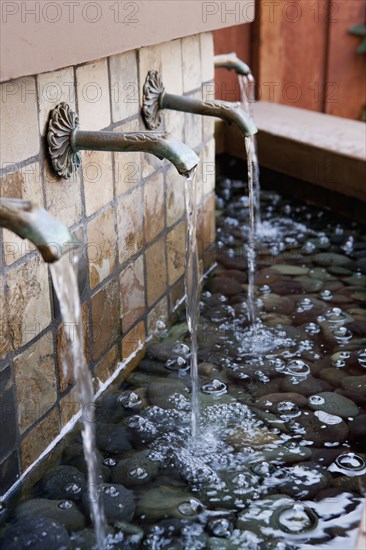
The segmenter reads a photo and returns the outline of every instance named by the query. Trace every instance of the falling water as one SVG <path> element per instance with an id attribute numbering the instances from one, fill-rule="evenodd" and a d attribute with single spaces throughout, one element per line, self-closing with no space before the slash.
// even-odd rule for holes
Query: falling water
<path id="1" fill-rule="evenodd" d="M 255 199 L 253 183 L 254 182 L 255 166 L 257 161 L 255 151 L 255 144 L 253 136 L 245 137 L 245 143 L 248 167 L 248 179 L 249 201 L 249 236 L 247 246 L 248 270 L 248 311 L 250 324 L 254 326 L 256 318 L 254 298 L 255 271 L 256 265 L 255 236 Z"/>
<path id="2" fill-rule="evenodd" d="M 252 106 L 255 102 L 255 80 L 252 74 L 247 75 L 239 75 L 239 82 L 243 107 L 247 115 L 254 121 L 253 109 Z M 253 183 L 256 220 L 256 229 L 260 228 L 261 222 L 260 193 L 260 179 L 257 150 L 257 141 L 256 136 L 253 136 Z"/>
<path id="3" fill-rule="evenodd" d="M 192 403 L 192 426 L 191 431 L 194 443 L 197 438 L 199 430 L 199 389 L 198 376 L 197 353 L 197 328 L 199 317 L 199 312 L 200 286 L 199 263 L 196 232 L 197 224 L 196 185 L 196 171 L 195 169 L 185 181 L 185 199 L 188 225 L 187 232 L 186 255 L 185 287 L 186 297 L 186 311 L 188 327 L 191 337 L 191 363 Z"/>
<path id="4" fill-rule="evenodd" d="M 79 257 L 71 259 L 65 254 L 60 260 L 50 266 L 50 270 L 54 287 L 59 301 L 62 316 L 65 323 L 70 323 L 74 330 L 70 340 L 74 369 L 74 374 L 82 415 L 83 427 L 82 434 L 84 453 L 88 471 L 88 482 L 89 498 L 96 534 L 98 549 L 102 550 L 105 546 L 105 518 L 101 498 L 98 489 L 99 477 L 98 473 L 99 467 L 96 452 L 94 407 L 89 406 L 94 402 L 94 393 L 92 380 L 85 357 L 80 307 L 80 300 L 75 269 Z"/>

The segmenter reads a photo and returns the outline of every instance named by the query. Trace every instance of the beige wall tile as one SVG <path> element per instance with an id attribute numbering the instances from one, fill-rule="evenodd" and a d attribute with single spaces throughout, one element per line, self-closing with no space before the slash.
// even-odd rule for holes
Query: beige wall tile
<path id="1" fill-rule="evenodd" d="M 165 297 L 159 301 L 153 309 L 149 313 L 147 319 L 147 328 L 148 336 L 153 335 L 157 330 L 157 323 L 162 322 L 166 323 L 168 316 L 168 301 L 167 297 Z"/>
<path id="2" fill-rule="evenodd" d="M 66 322 L 66 323 L 62 321 L 58 327 L 56 335 L 56 348 L 57 368 L 60 391 L 63 392 L 68 388 L 68 385 L 73 383 L 74 379 L 74 364 L 71 347 L 71 343 L 75 333 L 76 328 L 74 323 Z M 83 329 L 84 345 L 84 352 L 88 365 L 91 359 L 90 346 L 89 306 L 86 301 L 85 302 L 81 304 L 81 316 Z"/>
<path id="3" fill-rule="evenodd" d="M 144 233 L 145 241 L 149 242 L 155 238 L 165 227 L 165 217 L 164 212 L 165 208 L 164 203 L 164 178 L 162 173 L 158 173 L 145 182 L 144 189 Z"/>
<path id="4" fill-rule="evenodd" d="M 88 245 L 89 267 L 90 284 L 92 289 L 106 278 L 115 269 L 116 261 L 116 235 L 114 217 L 114 209 L 110 208 L 101 214 L 88 223 L 87 233 Z"/>
<path id="5" fill-rule="evenodd" d="M 136 365 L 140 362 L 144 355 L 144 350 L 136 353 L 141 344 L 144 345 L 146 340 L 146 336 L 145 325 L 143 321 L 135 326 L 122 340 L 122 359 L 125 360 L 129 358 L 132 359 L 133 365 L 129 365 L 131 366 Z M 132 358 L 131 357 L 133 354 L 135 356 Z"/>
<path id="6" fill-rule="evenodd" d="M 111 121 L 110 112 L 110 100 L 107 59 L 103 59 L 95 62 L 86 64 L 76 69 L 76 79 L 80 124 L 81 130 L 100 130 L 110 125 Z"/>
<path id="7" fill-rule="evenodd" d="M 185 209 L 185 178 L 179 175 L 175 169 L 171 168 L 166 175 L 166 206 L 167 226 L 170 227 L 184 215 Z"/>
<path id="8" fill-rule="evenodd" d="M 93 214 L 113 200 L 113 167 L 112 163 L 113 159 L 112 153 L 99 151 L 82 151 L 82 164 L 85 204 L 86 215 L 89 216 Z"/>
<path id="9" fill-rule="evenodd" d="M 146 272 L 147 280 L 146 279 L 148 307 L 150 307 L 154 303 L 166 292 L 167 278 L 167 267 L 165 245 L 165 240 L 163 237 L 147 249 L 145 254 L 146 262 Z"/>
<path id="10" fill-rule="evenodd" d="M 202 79 L 203 82 L 214 80 L 214 46 L 213 33 L 209 32 L 200 34 L 201 55 Z"/>
<path id="11" fill-rule="evenodd" d="M 29 200 L 43 207 L 43 200 L 42 185 L 39 162 L 22 167 L 16 172 L 11 173 L 0 179 L 0 197 L 20 198 Z M 29 252 L 35 249 L 34 245 L 28 240 L 23 240 L 12 232 L 4 229 L 3 234 L 4 260 L 6 265 L 10 265 L 17 260 Z"/>
<path id="12" fill-rule="evenodd" d="M 94 372 L 94 377 L 95 391 L 99 390 L 101 384 L 105 383 L 113 374 L 118 366 L 119 358 L 119 351 L 117 346 L 113 346 L 113 348 L 109 351 L 107 353 L 96 366 Z"/>
<path id="13" fill-rule="evenodd" d="M 120 290 L 121 304 L 122 326 L 123 332 L 126 332 L 130 327 L 135 322 L 144 314 L 145 308 L 145 295 L 144 272 L 144 267 L 143 258 L 141 255 L 136 261 L 129 264 L 120 274 Z"/>
<path id="14" fill-rule="evenodd" d="M 167 93 L 182 95 L 183 93 L 183 81 L 182 58 L 182 54 L 181 39 L 163 43 L 161 47 L 161 56 L 162 64 L 161 75 L 164 86 Z"/>
<path id="15" fill-rule="evenodd" d="M 47 447 L 57 436 L 60 430 L 60 420 L 58 408 L 55 408 L 32 430 L 24 437 L 21 443 L 21 447 L 22 467 L 23 471 L 32 464 Z"/>
<path id="16" fill-rule="evenodd" d="M 1 114 L 0 135 L 0 150 L 1 168 L 14 164 L 19 163 L 38 154 L 40 149 L 40 144 L 37 105 L 36 85 L 34 77 L 28 77 L 6 82 L 0 85 L 0 110 Z"/>
<path id="17" fill-rule="evenodd" d="M 48 268 L 39 255 L 37 255 L 19 265 L 7 273 L 6 282 L 8 289 L 7 303 L 8 311 L 9 329 L 13 342 L 14 350 L 30 341 L 50 324 L 51 318 L 48 272 Z"/>
<path id="18" fill-rule="evenodd" d="M 202 173 L 203 191 L 203 195 L 205 196 L 211 193 L 215 188 L 215 141 L 216 140 L 212 139 L 205 145 L 203 154 L 202 165 Z"/>
<path id="19" fill-rule="evenodd" d="M 70 179 L 66 179 L 57 177 L 48 163 L 45 163 L 44 180 L 46 199 L 46 209 L 60 221 L 68 227 L 70 227 L 80 221 L 82 214 L 81 187 L 81 171 L 74 173 Z"/>
<path id="20" fill-rule="evenodd" d="M 11 350 L 11 346 L 7 316 L 5 293 L 4 277 L 0 275 L 0 359 L 4 359 Z"/>
<path id="21" fill-rule="evenodd" d="M 184 127 L 185 113 L 172 110 L 164 110 L 164 117 L 165 129 L 170 133 L 177 139 L 184 142 Z"/>
<path id="22" fill-rule="evenodd" d="M 185 143 L 193 149 L 199 147 L 202 141 L 202 122 L 204 117 L 196 114 L 185 113 Z M 201 98 L 201 92 L 196 93 L 191 95 L 191 97 L 199 99 Z"/>
<path id="23" fill-rule="evenodd" d="M 52 109 L 62 102 L 66 102 L 74 112 L 76 110 L 75 103 L 75 83 L 73 66 L 53 72 L 44 73 L 37 76 L 37 81 L 39 108 L 39 117 L 40 131 L 42 136 L 46 136 L 49 116 Z"/>
<path id="24" fill-rule="evenodd" d="M 184 93 L 190 92 L 200 87 L 201 85 L 201 63 L 200 40 L 200 35 L 193 35 L 195 36 L 183 37 L 182 42 L 183 75 L 183 87 Z"/>
<path id="25" fill-rule="evenodd" d="M 24 352 L 16 357 L 13 362 L 16 388 L 16 396 L 18 407 L 18 420 L 20 433 L 22 433 L 31 426 L 48 411 L 55 402 L 57 397 L 55 367 L 53 353 L 53 337 L 51 332 L 48 332 L 39 340 Z"/>
<path id="26" fill-rule="evenodd" d="M 114 153 L 115 194 L 118 196 L 128 191 L 136 186 L 140 183 L 142 175 L 142 154 L 138 152 L 131 152 L 125 153 Z M 140 130 L 139 120 L 135 119 L 115 129 L 115 131 L 130 132 L 136 132 Z"/>
<path id="27" fill-rule="evenodd" d="M 109 57 L 111 81 L 111 95 L 112 117 L 112 122 L 118 122 L 130 117 L 138 114 L 140 109 L 139 94 L 139 87 L 137 66 L 137 52 L 135 50 Z"/>
<path id="28" fill-rule="evenodd" d="M 119 288 L 118 281 L 113 279 L 92 297 L 91 303 L 92 307 L 92 323 L 93 345 L 93 358 L 95 362 L 108 350 L 115 344 L 120 334 L 120 309 Z"/>
<path id="29" fill-rule="evenodd" d="M 139 73 L 140 101 L 142 104 L 142 92 L 143 86 L 145 82 L 147 74 L 149 70 L 158 70 L 161 74 L 162 70 L 162 46 L 159 44 L 154 46 L 144 47 L 139 50 Z"/>
<path id="30" fill-rule="evenodd" d="M 141 250 L 143 245 L 143 217 L 144 213 L 143 194 L 142 189 L 138 188 L 130 194 L 124 195 L 118 204 L 117 217 L 118 215 L 118 233 L 119 259 L 120 263 L 124 263 L 130 258 Z"/>
<path id="31" fill-rule="evenodd" d="M 186 222 L 182 221 L 167 234 L 167 245 L 168 267 L 168 275 L 169 285 L 173 285 L 184 274 L 185 270 L 186 229 Z"/>
<path id="32" fill-rule="evenodd" d="M 60 401 L 60 414 L 61 426 L 63 427 L 79 412 L 80 406 L 78 395 L 76 388 L 74 386 Z"/>

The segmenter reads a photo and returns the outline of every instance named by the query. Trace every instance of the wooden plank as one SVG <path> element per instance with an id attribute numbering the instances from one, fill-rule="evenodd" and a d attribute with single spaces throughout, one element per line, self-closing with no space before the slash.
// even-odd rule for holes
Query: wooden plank
<path id="1" fill-rule="evenodd" d="M 359 120 L 362 106 L 365 101 L 366 86 L 365 67 L 365 56 L 355 52 L 362 39 L 348 34 L 348 29 L 353 25 L 365 22 L 366 1 L 362 0 L 351 0 L 343 1 L 337 0 L 332 2 L 330 25 L 328 69 L 327 74 L 326 113 Z"/>
<path id="2" fill-rule="evenodd" d="M 237 53 L 238 57 L 250 65 L 251 63 L 251 34 L 250 25 L 246 24 L 214 31 L 214 43 L 215 55 L 232 52 L 233 51 Z M 215 69 L 215 84 L 216 98 L 227 101 L 241 101 L 239 83 L 236 75 L 233 71 L 229 71 L 225 69 Z"/>
<path id="3" fill-rule="evenodd" d="M 263 166 L 275 171 L 322 187 L 335 192 L 366 202 L 366 174 L 364 128 L 364 123 L 296 108 L 267 102 L 258 102 L 254 108 L 255 119 L 259 130 L 258 139 L 259 162 Z M 225 126 L 224 147 L 221 140 L 221 151 L 244 158 L 244 148 L 243 141 L 236 128 Z"/>
<path id="4" fill-rule="evenodd" d="M 259 85 L 259 99 L 318 111 L 322 110 L 324 82 L 324 71 L 326 56 L 327 32 L 327 24 L 326 11 L 328 0 L 310 2 L 309 0 L 260 0 L 260 9 L 256 11 L 259 19 L 256 24 L 259 36 L 257 40 L 257 58 Z"/>

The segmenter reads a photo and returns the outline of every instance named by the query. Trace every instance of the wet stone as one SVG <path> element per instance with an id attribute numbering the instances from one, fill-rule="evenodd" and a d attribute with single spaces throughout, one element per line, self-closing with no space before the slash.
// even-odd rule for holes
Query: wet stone
<path id="1" fill-rule="evenodd" d="M 356 443 L 361 450 L 366 450 L 366 414 L 362 414 L 355 418 L 349 423 L 350 433 L 350 439 Z"/>
<path id="2" fill-rule="evenodd" d="M 318 464 L 314 462 L 309 462 L 296 465 L 297 466 L 283 468 L 282 471 L 285 475 L 278 489 L 287 495 L 296 499 L 304 500 L 311 499 L 321 490 L 328 486 L 331 480 L 331 476 L 328 471 Z"/>
<path id="3" fill-rule="evenodd" d="M 127 487 L 132 487 L 149 483 L 157 476 L 159 469 L 159 462 L 153 460 L 149 458 L 150 452 L 148 451 L 140 451 L 118 462 L 118 464 L 112 469 L 112 481 L 123 485 Z"/>
<path id="4" fill-rule="evenodd" d="M 319 265 L 327 268 L 337 266 L 347 266 L 353 263 L 347 256 L 340 254 L 334 253 L 330 253 L 324 252 L 326 253 L 318 253 L 314 258 L 315 263 Z"/>
<path id="5" fill-rule="evenodd" d="M 165 486 L 149 490 L 143 494 L 138 502 L 137 511 L 137 515 L 144 516 L 149 520 L 158 520 L 166 517 L 170 517 L 186 519 L 194 518 L 202 512 L 204 508 L 200 501 L 194 495 L 182 490 Z"/>
<path id="6" fill-rule="evenodd" d="M 366 397 L 363 393 L 345 389 L 343 388 L 339 388 L 335 390 L 335 391 L 341 395 L 349 399 L 355 403 L 355 404 L 364 408 L 366 407 Z"/>
<path id="7" fill-rule="evenodd" d="M 345 376 L 342 380 L 341 384 L 344 389 L 359 392 L 365 394 L 366 392 L 366 375 L 362 375 L 360 376 Z"/>
<path id="8" fill-rule="evenodd" d="M 266 312 L 276 312 L 282 314 L 289 315 L 293 310 L 295 306 L 294 302 L 289 298 L 271 293 L 267 295 L 262 297 L 262 300 L 264 304 L 264 308 Z"/>
<path id="9" fill-rule="evenodd" d="M 234 296 L 242 292 L 243 292 L 243 288 L 241 284 L 231 278 L 227 277 L 217 277 L 210 279 L 206 286 L 209 291 L 215 294 L 219 293 L 228 296 Z"/>
<path id="10" fill-rule="evenodd" d="M 126 416 L 126 412 L 119 400 L 119 392 L 108 393 L 100 402 L 97 402 L 96 409 L 96 419 L 98 423 L 103 423 L 110 424 L 119 422 Z"/>
<path id="11" fill-rule="evenodd" d="M 322 280 L 313 277 L 309 277 L 303 276 L 302 277 L 298 277 L 297 276 L 296 281 L 300 283 L 305 292 L 311 293 L 315 293 L 320 291 L 323 288 L 324 284 Z"/>
<path id="12" fill-rule="evenodd" d="M 73 466 L 61 465 L 51 471 L 46 473 L 38 484 L 39 494 L 43 497 L 56 500 L 69 499 L 76 501 L 80 501 L 86 488 L 86 481 L 83 474 Z"/>
<path id="13" fill-rule="evenodd" d="M 301 435 L 304 440 L 310 443 L 315 447 L 319 447 L 323 446 L 327 443 L 343 443 L 348 438 L 349 430 L 347 423 L 338 416 L 325 413 L 321 411 L 317 411 L 317 413 L 304 413 L 293 421 L 291 428 L 294 434 Z"/>
<path id="14" fill-rule="evenodd" d="M 181 382 L 172 380 L 164 383 L 151 383 L 148 389 L 148 397 L 151 404 L 165 409 L 174 409 L 177 404 L 177 400 L 186 400 L 188 405 L 189 393 L 185 385 Z"/>
<path id="15" fill-rule="evenodd" d="M 71 549 L 71 542 L 67 531 L 61 523 L 48 518 L 25 517 L 12 524 L 6 529 L 4 538 L 2 541 L 2 548 L 9 550 L 67 550 Z"/>
<path id="16" fill-rule="evenodd" d="M 274 413 L 278 413 L 278 403 L 285 402 L 291 402 L 299 407 L 303 407 L 307 405 L 307 399 L 302 395 L 298 393 L 292 392 L 287 392 L 285 393 L 273 393 L 265 395 L 257 400 L 256 405 L 261 408 L 268 410 Z"/>
<path id="17" fill-rule="evenodd" d="M 83 528 L 85 524 L 85 518 L 84 516 L 77 507 L 75 503 L 70 500 L 65 500 L 35 499 L 31 499 L 31 500 L 24 502 L 17 507 L 15 511 L 15 516 L 17 520 L 22 520 L 25 518 L 31 518 L 35 520 L 43 519 L 47 518 L 54 521 L 62 524 L 69 532 L 79 530 Z"/>
<path id="18" fill-rule="evenodd" d="M 97 424 L 96 429 L 96 444 L 98 449 L 109 454 L 119 454 L 127 450 L 131 450 L 131 445 L 127 429 L 123 425 L 117 424 Z"/>
<path id="19" fill-rule="evenodd" d="M 333 275 L 337 276 L 346 277 L 352 275 L 352 271 L 350 269 L 340 266 L 335 266 L 328 268 L 328 272 Z"/>
<path id="20" fill-rule="evenodd" d="M 148 347 L 148 352 L 152 357 L 161 361 L 165 363 L 167 360 L 175 358 L 182 356 L 185 357 L 189 355 L 190 353 L 189 347 L 179 342 L 165 341 L 153 344 Z"/>
<path id="21" fill-rule="evenodd" d="M 136 506 L 134 493 L 127 489 L 122 485 L 118 484 L 102 484 L 98 487 L 98 491 L 100 492 L 106 518 L 108 522 L 127 521 L 131 521 L 134 517 Z M 89 499 L 86 495 L 83 500 L 84 507 L 86 511 L 90 512 L 90 503 Z"/>
<path id="22" fill-rule="evenodd" d="M 358 406 L 347 398 L 333 392 L 321 392 L 308 398 L 308 406 L 314 410 L 319 410 L 345 418 L 358 416 L 359 410 Z"/>
<path id="23" fill-rule="evenodd" d="M 290 444 L 289 446 L 284 445 L 268 451 L 262 451 L 261 453 L 266 461 L 274 461 L 277 463 L 282 463 L 291 464 L 312 459 L 312 448 L 305 446 L 300 446 L 294 445 L 293 448 Z"/>
<path id="24" fill-rule="evenodd" d="M 305 396 L 309 396 L 316 393 L 327 391 L 331 390 L 333 388 L 326 381 L 317 379 L 309 375 L 305 380 L 301 380 L 300 377 L 289 376 L 283 379 L 282 380 L 280 386 L 282 392 L 294 392 L 299 393 Z"/>
<path id="25" fill-rule="evenodd" d="M 285 264 L 277 264 L 272 267 L 273 271 L 274 270 L 282 274 L 282 275 L 297 276 L 303 276 L 308 274 L 309 272 L 309 268 L 300 266 Z"/>
<path id="26" fill-rule="evenodd" d="M 347 376 L 343 369 L 338 368 L 334 367 L 329 367 L 323 369 L 319 371 L 319 376 L 322 380 L 327 382 L 327 383 L 331 384 L 335 387 L 339 387 L 341 384 L 343 379 L 347 377 Z"/>

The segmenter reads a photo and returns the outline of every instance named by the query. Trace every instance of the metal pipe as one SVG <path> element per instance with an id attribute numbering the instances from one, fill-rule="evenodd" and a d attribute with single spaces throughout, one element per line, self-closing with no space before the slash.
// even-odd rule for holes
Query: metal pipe
<path id="1" fill-rule="evenodd" d="M 41 254 L 45 262 L 51 263 L 57 261 L 66 252 L 79 246 L 77 239 L 70 233 L 68 229 L 44 209 L 28 200 L 14 199 L 6 199 L 2 198 L 0 201 L 0 226 L 5 228 L 16 234 L 23 239 L 28 239 L 35 245 Z"/>
<path id="2" fill-rule="evenodd" d="M 69 178 L 79 168 L 81 161 L 79 150 L 90 150 L 124 152 L 132 151 L 150 153 L 161 159 L 166 159 L 173 163 L 179 173 L 188 176 L 201 159 L 187 146 L 166 132 L 137 132 L 123 133 L 107 131 L 80 131 L 78 117 L 66 103 L 61 103 L 51 113 L 47 137 L 50 155 L 54 169 L 59 176 Z"/>
<path id="3" fill-rule="evenodd" d="M 153 70 L 148 73 L 143 90 L 143 103 L 142 112 L 146 126 L 150 129 L 155 129 L 161 124 L 161 109 L 167 109 L 220 118 L 226 122 L 235 124 L 239 129 L 245 138 L 256 133 L 257 129 L 251 118 L 243 111 L 239 102 L 234 103 L 215 100 L 209 101 L 204 101 L 184 96 L 179 96 L 166 93 L 158 71 Z"/>
<path id="4" fill-rule="evenodd" d="M 251 74 L 251 70 L 249 66 L 237 57 L 236 52 L 230 52 L 232 53 L 216 55 L 214 58 L 214 64 L 216 68 L 225 68 L 229 70 L 234 70 L 237 74 L 247 76 Z"/>

